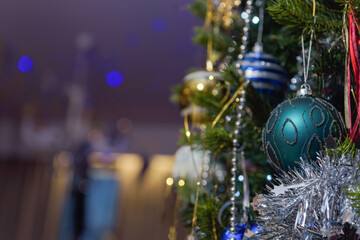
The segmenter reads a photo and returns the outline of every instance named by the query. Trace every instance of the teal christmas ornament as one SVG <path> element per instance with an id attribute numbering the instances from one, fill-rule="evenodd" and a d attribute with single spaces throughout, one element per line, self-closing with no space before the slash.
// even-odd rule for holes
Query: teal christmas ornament
<path id="1" fill-rule="evenodd" d="M 300 161 L 300 157 L 308 161 L 316 161 L 317 152 L 323 149 L 323 147 L 329 145 L 326 143 L 333 143 L 345 137 L 345 129 L 342 117 L 338 111 L 329 103 L 318 98 L 311 97 L 311 88 L 307 85 L 303 85 L 299 91 L 297 97 L 293 99 L 284 102 L 274 109 L 269 118 L 264 129 L 262 138 L 264 151 L 269 161 L 275 168 L 280 169 L 288 170 L 298 165 L 295 163 Z"/>
<path id="2" fill-rule="evenodd" d="M 247 225 L 245 224 L 239 224 L 241 225 L 236 225 L 235 228 L 236 229 L 235 233 L 231 233 L 230 228 L 226 229 L 222 234 L 221 236 L 221 240 L 242 240 L 244 236 L 246 229 Z"/>

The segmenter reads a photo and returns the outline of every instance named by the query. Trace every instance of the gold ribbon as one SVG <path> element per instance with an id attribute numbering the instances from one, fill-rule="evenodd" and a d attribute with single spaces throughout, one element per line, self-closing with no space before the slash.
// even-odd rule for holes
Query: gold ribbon
<path id="1" fill-rule="evenodd" d="M 316 2 L 317 1 L 313 0 L 313 17 L 315 17 L 316 7 Z"/>
<path id="2" fill-rule="evenodd" d="M 215 218 L 214 214 L 211 215 L 212 225 L 212 230 L 213 232 L 214 240 L 218 240 L 216 228 L 216 225 Z M 218 186 L 217 182 L 214 186 L 213 199 L 213 206 L 215 203 L 215 194 L 217 190 Z"/>
<path id="3" fill-rule="evenodd" d="M 212 129 L 217 123 L 220 119 L 224 113 L 228 108 L 234 101 L 236 98 L 241 92 L 244 88 L 244 82 L 236 91 L 232 97 L 224 106 L 220 112 L 216 117 L 212 123 L 212 127 L 211 125 Z"/>
<path id="4" fill-rule="evenodd" d="M 225 82 L 226 86 L 226 91 L 225 96 L 221 99 L 220 104 L 221 106 L 225 101 L 226 103 L 226 101 L 230 95 L 231 91 L 231 87 L 229 83 L 230 82 Z"/>
<path id="5" fill-rule="evenodd" d="M 185 134 L 187 138 L 189 145 L 192 145 L 191 137 L 190 133 L 191 133 L 189 128 L 189 124 L 188 120 L 189 116 L 187 111 L 185 111 L 184 118 L 184 122 Z"/>

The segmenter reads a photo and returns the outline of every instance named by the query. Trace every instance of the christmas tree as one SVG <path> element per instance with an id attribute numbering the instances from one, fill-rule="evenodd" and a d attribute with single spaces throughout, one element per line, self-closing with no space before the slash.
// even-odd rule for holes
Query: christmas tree
<path id="1" fill-rule="evenodd" d="M 360 194 L 357 178 L 359 157 L 357 145 L 360 134 L 358 127 L 360 112 L 360 81 L 358 51 L 357 47 L 359 27 L 358 15 L 359 1 L 307 1 L 293 0 L 249 1 L 229 0 L 215 1 L 197 0 L 188 8 L 197 16 L 204 19 L 204 26 L 195 30 L 194 41 L 207 49 L 207 57 L 203 70 L 193 71 L 184 77 L 184 82 L 173 88 L 172 100 L 180 105 L 184 121 L 180 145 L 187 148 L 188 154 L 178 154 L 173 176 L 179 184 L 175 188 L 180 205 L 175 210 L 180 212 L 191 239 L 241 239 L 245 238 L 281 239 L 357 239 L 359 198 Z M 181 162 L 186 160 L 191 164 L 180 174 L 178 170 L 186 168 Z M 170 230 L 169 239 L 176 239 L 176 232 Z"/>

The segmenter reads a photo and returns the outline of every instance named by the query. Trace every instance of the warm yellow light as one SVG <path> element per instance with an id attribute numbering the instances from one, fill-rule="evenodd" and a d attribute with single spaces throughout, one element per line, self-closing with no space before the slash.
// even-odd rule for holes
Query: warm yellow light
<path id="1" fill-rule="evenodd" d="M 180 181 L 179 179 L 178 185 L 181 187 L 185 185 L 185 181 L 181 179 Z"/>
<path id="2" fill-rule="evenodd" d="M 214 78 L 213 74 L 212 76 L 211 74 L 208 78 L 210 79 L 208 80 L 213 80 Z"/>
<path id="3" fill-rule="evenodd" d="M 197 83 L 197 88 L 200 92 L 201 91 L 204 89 L 204 84 L 200 83 L 198 85 Z"/>
<path id="4" fill-rule="evenodd" d="M 186 136 L 190 137 L 189 136 L 191 135 L 190 131 L 186 131 Z"/>
<path id="5" fill-rule="evenodd" d="M 173 185 L 174 180 L 172 179 L 174 178 L 168 177 L 166 180 L 166 184 L 170 186 Z"/>
<path id="6" fill-rule="evenodd" d="M 212 61 L 208 60 L 206 62 L 206 70 L 210 72 L 213 71 L 213 65 Z"/>
<path id="7" fill-rule="evenodd" d="M 236 98 L 236 102 L 239 102 L 241 100 L 238 98 Z"/>

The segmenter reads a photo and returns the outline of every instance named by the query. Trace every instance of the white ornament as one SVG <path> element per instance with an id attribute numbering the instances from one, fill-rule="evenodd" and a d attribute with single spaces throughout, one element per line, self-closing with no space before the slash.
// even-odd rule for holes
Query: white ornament
<path id="1" fill-rule="evenodd" d="M 191 148 L 189 145 L 184 145 L 177 150 L 175 154 L 175 162 L 173 168 L 172 177 L 176 179 L 179 178 L 184 178 L 186 177 L 190 179 L 197 180 L 201 169 L 201 163 L 204 156 L 204 163 L 208 164 L 210 160 L 210 156 L 209 151 L 203 151 L 196 147 Z"/>

